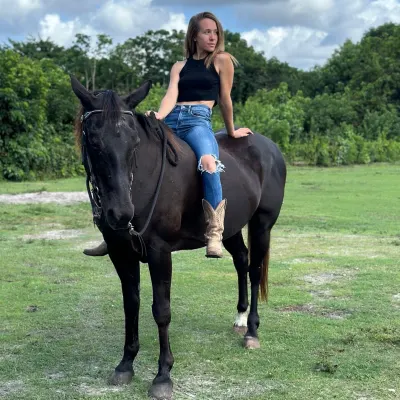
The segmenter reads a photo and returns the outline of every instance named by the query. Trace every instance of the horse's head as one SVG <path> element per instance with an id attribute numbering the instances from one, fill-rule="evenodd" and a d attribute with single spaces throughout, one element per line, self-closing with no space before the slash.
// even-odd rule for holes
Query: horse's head
<path id="1" fill-rule="evenodd" d="M 134 214 L 134 209 L 131 199 L 131 188 L 134 159 L 134 154 L 140 142 L 139 133 L 139 126 L 135 113 L 131 111 L 147 96 L 151 86 L 151 82 L 147 82 L 134 92 L 122 99 L 114 92 L 109 90 L 92 93 L 85 88 L 75 77 L 71 76 L 72 89 L 80 101 L 82 106 L 80 121 L 81 125 L 78 129 L 82 135 L 81 139 L 83 160 L 86 172 L 91 178 L 94 190 L 98 190 L 98 198 L 101 202 L 101 207 L 108 224 L 113 229 L 123 229 L 127 227 Z"/>

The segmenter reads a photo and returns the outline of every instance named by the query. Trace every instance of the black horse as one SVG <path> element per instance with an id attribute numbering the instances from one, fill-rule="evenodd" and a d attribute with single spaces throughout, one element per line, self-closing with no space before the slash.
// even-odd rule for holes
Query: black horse
<path id="1" fill-rule="evenodd" d="M 172 383 L 170 373 L 174 360 L 170 347 L 168 330 L 171 318 L 170 301 L 171 276 L 172 270 L 171 251 L 200 248 L 205 245 L 205 223 L 202 210 L 202 188 L 195 156 L 187 144 L 174 137 L 165 125 L 154 118 L 135 113 L 134 108 L 148 95 L 151 85 L 148 81 L 128 97 L 121 98 L 112 91 L 89 92 L 72 76 L 71 87 L 83 106 L 76 132 L 81 142 L 84 165 L 93 188 L 89 192 L 96 220 L 107 244 L 110 257 L 121 280 L 125 317 L 125 343 L 123 356 L 110 379 L 113 384 L 125 384 L 131 381 L 133 374 L 133 362 L 139 350 L 138 330 L 140 261 L 148 263 L 153 289 L 153 316 L 158 326 L 160 347 L 158 372 L 149 391 L 150 396 L 157 399 L 169 399 L 172 395 Z M 257 332 L 259 325 L 258 298 L 266 299 L 270 237 L 270 232 L 278 217 L 283 201 L 286 172 L 284 160 L 276 145 L 264 136 L 257 134 L 234 140 L 223 131 L 216 135 L 220 148 L 220 158 L 227 170 L 221 174 L 223 190 L 227 203 L 223 245 L 232 256 L 238 277 L 238 316 L 234 327 L 239 331 L 245 329 L 244 344 L 247 348 L 259 347 Z M 242 228 L 248 224 L 249 253 L 242 236 Z M 249 272 L 251 286 L 251 302 L 248 310 L 247 276 Z"/>

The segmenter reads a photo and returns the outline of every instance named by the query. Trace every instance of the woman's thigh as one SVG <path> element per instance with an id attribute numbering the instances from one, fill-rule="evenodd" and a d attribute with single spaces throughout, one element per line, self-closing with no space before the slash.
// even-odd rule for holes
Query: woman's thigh
<path id="1" fill-rule="evenodd" d="M 185 129 L 186 130 L 185 134 L 179 136 L 192 148 L 195 153 L 198 161 L 203 155 L 213 155 L 217 160 L 219 157 L 219 151 L 217 142 L 214 134 L 209 124 L 206 123 L 202 124 L 197 124 L 189 128 Z"/>

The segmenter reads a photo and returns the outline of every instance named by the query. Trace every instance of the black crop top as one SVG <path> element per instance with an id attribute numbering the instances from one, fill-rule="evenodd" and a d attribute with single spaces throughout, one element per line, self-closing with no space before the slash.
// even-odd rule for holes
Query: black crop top
<path id="1" fill-rule="evenodd" d="M 220 78 L 212 63 L 208 69 L 205 65 L 204 59 L 196 60 L 191 57 L 187 59 L 187 60 L 184 66 L 180 72 L 180 79 L 178 83 L 178 90 L 179 92 L 177 102 L 194 101 L 203 100 L 207 101 L 214 100 L 217 104 L 220 88 Z"/>

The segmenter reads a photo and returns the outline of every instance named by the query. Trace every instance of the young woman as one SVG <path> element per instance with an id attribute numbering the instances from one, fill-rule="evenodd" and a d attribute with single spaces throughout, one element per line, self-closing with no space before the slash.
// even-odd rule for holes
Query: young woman
<path id="1" fill-rule="evenodd" d="M 169 86 L 166 94 L 162 100 L 159 110 L 155 114 L 157 119 L 165 119 L 165 123 L 173 130 L 176 135 L 189 144 L 195 153 L 198 161 L 198 169 L 202 175 L 204 193 L 203 206 L 207 226 L 205 236 L 207 240 L 207 247 L 206 256 L 217 258 L 222 257 L 222 235 L 224 228 L 224 219 L 227 199 L 223 199 L 220 174 L 225 168 L 219 160 L 218 145 L 211 127 L 212 108 L 218 101 L 223 117 L 227 132 L 232 138 L 239 138 L 252 133 L 248 128 L 234 129 L 231 91 L 233 83 L 235 58 L 224 51 L 224 37 L 222 25 L 212 13 L 204 12 L 193 16 L 190 20 L 185 40 L 186 60 L 176 62 L 171 69 Z M 85 254 L 92 255 L 102 255 L 106 249 L 105 244 L 95 249 L 85 250 Z M 153 111 L 147 111 L 147 116 Z"/>

